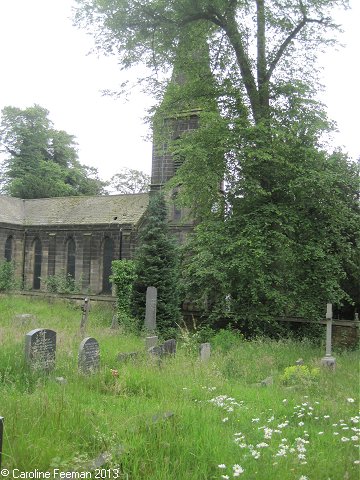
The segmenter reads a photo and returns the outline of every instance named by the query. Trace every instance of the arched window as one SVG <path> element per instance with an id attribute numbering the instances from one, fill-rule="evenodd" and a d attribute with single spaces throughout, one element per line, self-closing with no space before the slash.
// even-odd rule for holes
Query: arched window
<path id="1" fill-rule="evenodd" d="M 112 239 L 107 237 L 104 241 L 103 246 L 103 272 L 102 293 L 111 293 L 112 285 L 109 279 L 112 272 L 111 270 L 111 266 L 113 258 L 114 247 L 114 243 Z"/>
<path id="2" fill-rule="evenodd" d="M 40 239 L 36 239 L 34 243 L 34 261 L 33 282 L 33 289 L 38 290 L 36 289 L 40 289 L 41 275 L 42 253 L 42 245 Z"/>
<path id="3" fill-rule="evenodd" d="M 66 274 L 72 278 L 75 279 L 75 271 L 76 251 L 76 247 L 75 242 L 71 237 L 67 242 L 67 259 Z"/>
<path id="4" fill-rule="evenodd" d="M 11 236 L 9 236 L 6 241 L 5 246 L 5 248 L 4 257 L 6 261 L 10 261 L 12 260 L 13 252 L 13 237 Z"/>

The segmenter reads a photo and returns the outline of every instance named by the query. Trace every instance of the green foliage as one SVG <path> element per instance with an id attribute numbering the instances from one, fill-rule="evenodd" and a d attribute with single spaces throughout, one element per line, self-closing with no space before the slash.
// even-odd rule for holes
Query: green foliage
<path id="1" fill-rule="evenodd" d="M 82 279 L 75 280 L 70 274 L 67 274 L 63 271 L 54 275 L 50 275 L 45 278 L 40 279 L 45 286 L 48 292 L 61 294 L 72 293 L 76 294 L 81 292 Z"/>
<path id="2" fill-rule="evenodd" d="M 13 289 L 15 285 L 14 270 L 14 262 L 4 261 L 0 263 L 0 292 L 3 291 L 9 291 Z"/>
<path id="3" fill-rule="evenodd" d="M 145 319 L 145 310 L 146 290 L 149 285 L 157 288 L 157 327 L 161 333 L 168 334 L 175 329 L 180 317 L 179 278 L 179 252 L 175 240 L 169 232 L 167 222 L 167 208 L 163 194 L 156 194 L 151 197 L 148 209 L 142 226 L 139 232 L 139 244 L 135 256 L 135 269 L 136 277 L 133 290 L 132 309 L 135 316 L 140 320 Z"/>
<path id="4" fill-rule="evenodd" d="M 117 312 L 118 318 L 121 324 L 128 327 L 132 326 L 131 317 L 131 310 L 130 308 L 133 286 L 135 278 L 135 263 L 131 260 L 116 260 L 112 262 L 112 273 L 111 280 L 116 289 L 117 305 Z"/>
<path id="5" fill-rule="evenodd" d="M 218 349 L 225 353 L 230 351 L 230 350 L 235 348 L 239 348 L 244 339 L 242 334 L 235 330 L 225 329 L 221 329 L 215 334 L 211 340 L 211 343 L 214 347 L 214 349 Z"/>
<path id="6" fill-rule="evenodd" d="M 56 131 L 48 117 L 49 113 L 46 109 L 37 105 L 23 109 L 7 106 L 2 111 L 2 118 L 0 128 L 0 140 L 4 147 L 7 158 L 4 163 L 3 168 L 2 191 L 12 196 L 23 198 L 38 198 L 77 195 L 93 195 L 103 193 L 104 183 L 99 180 L 97 170 L 80 164 L 77 158 L 75 137 L 63 131 Z"/>
<path id="7" fill-rule="evenodd" d="M 294 366 L 290 366 L 285 368 L 283 375 L 281 375 L 280 379 L 282 383 L 288 386 L 297 385 L 307 385 L 312 383 L 318 381 L 320 372 L 319 368 L 311 368 L 305 365 L 298 365 Z"/>
<path id="8" fill-rule="evenodd" d="M 120 172 L 112 176 L 110 180 L 110 186 L 116 193 L 123 194 L 129 194 L 144 193 L 149 191 L 150 181 L 150 176 L 141 171 L 124 167 L 120 171 Z"/>

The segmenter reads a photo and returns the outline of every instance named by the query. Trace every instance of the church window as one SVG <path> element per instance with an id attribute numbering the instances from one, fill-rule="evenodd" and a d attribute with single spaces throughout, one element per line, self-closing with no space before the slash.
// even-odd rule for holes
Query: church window
<path id="1" fill-rule="evenodd" d="M 42 245 L 40 239 L 36 239 L 34 243 L 34 260 L 33 281 L 33 289 L 36 290 L 40 289 L 41 276 L 42 256 Z"/>
<path id="2" fill-rule="evenodd" d="M 108 237 L 106 237 L 103 243 L 103 276 L 102 293 L 111 293 L 112 287 L 110 280 L 111 272 L 112 274 L 111 268 L 113 259 L 114 247 L 114 243 L 112 239 Z"/>
<path id="3" fill-rule="evenodd" d="M 13 237 L 11 236 L 9 236 L 6 241 L 5 246 L 5 248 L 4 257 L 6 261 L 10 261 L 12 260 L 13 250 Z"/>
<path id="4" fill-rule="evenodd" d="M 76 247 L 74 239 L 70 238 L 67 242 L 67 261 L 66 270 L 67 276 L 69 276 L 74 279 L 75 277 L 75 272 L 76 252 Z"/>

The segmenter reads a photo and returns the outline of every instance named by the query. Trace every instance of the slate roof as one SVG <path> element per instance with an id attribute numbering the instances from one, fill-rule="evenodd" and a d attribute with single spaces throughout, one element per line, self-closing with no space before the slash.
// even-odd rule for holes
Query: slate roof
<path id="1" fill-rule="evenodd" d="M 94 196 L 58 197 L 50 198 L 25 200 L 4 196 L 0 196 L 0 222 L 24 225 L 28 226 L 53 225 L 82 225 L 109 224 L 115 222 L 119 224 L 136 224 L 140 219 L 147 207 L 149 200 L 149 195 L 145 193 L 137 194 Z"/>

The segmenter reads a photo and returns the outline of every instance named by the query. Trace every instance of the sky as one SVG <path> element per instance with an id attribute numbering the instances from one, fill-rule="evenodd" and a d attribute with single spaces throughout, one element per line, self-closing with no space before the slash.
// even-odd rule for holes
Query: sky
<path id="1" fill-rule="evenodd" d="M 116 57 L 106 57 L 89 54 L 93 46 L 93 39 L 84 31 L 72 26 L 72 8 L 75 4 L 75 0 L 0 0 L 0 110 L 7 105 L 23 108 L 38 104 L 50 111 L 49 117 L 57 130 L 64 130 L 77 138 L 80 163 L 98 168 L 101 179 L 107 180 L 125 166 L 151 173 L 151 132 L 143 120 L 152 101 L 151 96 L 136 91 L 128 100 L 104 96 L 100 92 L 105 89 L 115 90 L 127 77 L 126 72 L 121 72 Z M 344 31 L 340 38 L 345 47 L 323 55 L 321 62 L 324 68 L 321 80 L 325 87 L 325 91 L 321 98 L 328 108 L 329 117 L 337 122 L 339 131 L 334 138 L 334 144 L 342 147 L 355 159 L 360 156 L 359 126 L 360 98 L 359 88 L 360 68 L 359 56 L 360 38 L 359 20 L 360 16 L 360 0 L 349 0 L 353 10 L 337 14 L 336 20 L 343 25 Z"/>

